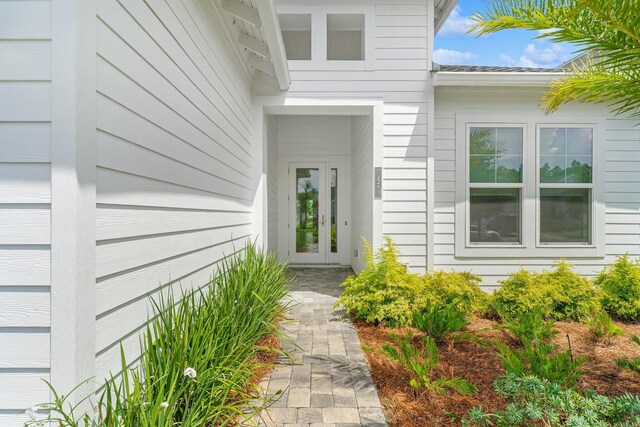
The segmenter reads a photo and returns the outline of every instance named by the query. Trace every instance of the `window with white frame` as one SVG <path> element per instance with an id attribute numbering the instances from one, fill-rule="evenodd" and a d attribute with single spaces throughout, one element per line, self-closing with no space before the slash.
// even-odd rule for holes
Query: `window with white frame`
<path id="1" fill-rule="evenodd" d="M 278 5 L 278 14 L 289 67 L 291 71 L 304 70 L 350 70 L 371 70 L 375 68 L 375 5 L 349 2 L 345 3 L 335 2 L 331 5 L 321 4 L 309 4 L 294 2 L 286 2 Z"/>
<path id="2" fill-rule="evenodd" d="M 471 126 L 469 130 L 468 168 L 469 208 L 468 242 L 472 244 L 509 244 L 522 244 L 521 231 L 522 193 L 523 183 L 523 127 L 481 126 Z"/>
<path id="3" fill-rule="evenodd" d="M 597 146 L 596 137 L 599 124 L 568 124 L 543 118 L 511 122 L 507 120 L 496 122 L 457 115 L 456 176 L 456 229 L 455 248 L 456 256 L 483 257 L 521 257 L 604 256 L 604 220 L 603 183 L 596 180 L 603 157 L 602 145 Z"/>
<path id="4" fill-rule="evenodd" d="M 538 130 L 539 170 L 539 243 L 544 244 L 581 244 L 588 245 L 592 243 L 592 209 L 593 177 L 593 127 L 554 127 L 540 126 Z"/>

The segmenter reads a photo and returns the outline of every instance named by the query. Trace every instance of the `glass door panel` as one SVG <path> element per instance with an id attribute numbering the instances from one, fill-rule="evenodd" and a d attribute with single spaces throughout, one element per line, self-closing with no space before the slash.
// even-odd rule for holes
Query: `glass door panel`
<path id="1" fill-rule="evenodd" d="M 337 217 L 338 209 L 338 168 L 331 168 L 330 171 L 330 223 L 331 227 L 330 231 L 331 253 L 338 253 L 338 221 Z"/>
<path id="2" fill-rule="evenodd" d="M 325 218 L 327 218 L 327 196 L 326 192 L 327 184 L 326 163 L 293 163 L 288 165 L 291 185 L 291 190 L 289 200 L 290 207 L 289 234 L 289 254 L 293 263 L 325 263 L 326 259 L 328 222 L 325 227 Z"/>
<path id="3" fill-rule="evenodd" d="M 320 168 L 296 168 L 296 229 L 296 253 L 319 253 L 319 240 L 320 212 L 319 210 Z"/>

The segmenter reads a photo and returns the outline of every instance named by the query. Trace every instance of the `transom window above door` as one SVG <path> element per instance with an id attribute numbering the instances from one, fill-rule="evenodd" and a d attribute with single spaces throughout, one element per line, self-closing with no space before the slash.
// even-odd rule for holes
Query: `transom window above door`
<path id="1" fill-rule="evenodd" d="M 596 139 L 599 124 L 546 123 L 542 120 L 486 122 L 463 116 L 456 116 L 456 207 L 455 248 L 456 256 L 469 257 L 530 257 L 543 256 L 556 257 L 566 255 L 561 248 L 571 248 L 572 255 L 589 257 L 602 256 L 604 236 L 604 217 L 603 184 L 595 180 L 602 172 L 602 156 L 596 154 L 601 148 Z"/>

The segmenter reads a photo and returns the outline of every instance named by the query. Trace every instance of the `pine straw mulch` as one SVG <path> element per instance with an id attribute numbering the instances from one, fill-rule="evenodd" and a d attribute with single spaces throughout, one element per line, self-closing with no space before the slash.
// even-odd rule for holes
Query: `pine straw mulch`
<path id="1" fill-rule="evenodd" d="M 480 405 L 487 411 L 505 408 L 506 402 L 494 391 L 492 383 L 504 371 L 494 349 L 468 340 L 447 340 L 439 344 L 440 362 L 434 371 L 434 378 L 460 376 L 478 387 L 478 393 L 473 396 L 465 396 L 451 391 L 443 395 L 429 392 L 416 393 L 409 385 L 410 376 L 404 369 L 377 351 L 389 340 L 388 333 L 404 334 L 408 328 L 392 328 L 367 324 L 362 321 L 354 320 L 362 346 L 375 351 L 364 351 L 371 369 L 371 373 L 389 420 L 394 427 L 459 426 L 461 417 L 472 407 Z M 554 328 L 561 332 L 553 339 L 563 350 L 568 347 L 567 333 L 570 337 L 571 344 L 575 357 L 585 357 L 589 360 L 581 367 L 586 372 L 581 378 L 581 386 L 594 389 L 600 393 L 611 396 L 625 393 L 640 394 L 640 381 L 632 373 L 619 369 L 615 363 L 616 358 L 637 358 L 640 350 L 630 339 L 631 334 L 640 336 L 640 324 L 617 324 L 624 329 L 624 335 L 616 337 L 607 342 L 594 339 L 585 324 L 562 322 L 557 322 Z M 519 346 L 517 340 L 508 331 L 493 329 L 499 322 L 483 319 L 474 319 L 464 330 L 486 341 L 498 339 L 513 347 Z M 423 335 L 418 331 L 414 331 L 419 336 Z"/>

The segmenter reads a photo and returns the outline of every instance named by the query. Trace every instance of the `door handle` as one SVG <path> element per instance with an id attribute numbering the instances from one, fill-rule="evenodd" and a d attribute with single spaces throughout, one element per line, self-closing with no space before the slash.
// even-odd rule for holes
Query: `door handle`
<path id="1" fill-rule="evenodd" d="M 324 228 L 325 222 L 325 215 L 321 215 L 321 226 L 323 226 Z"/>

